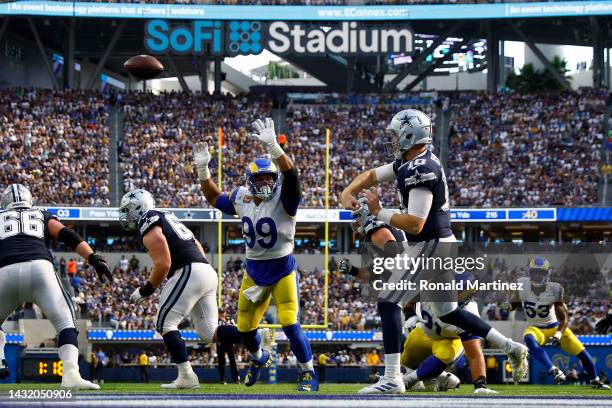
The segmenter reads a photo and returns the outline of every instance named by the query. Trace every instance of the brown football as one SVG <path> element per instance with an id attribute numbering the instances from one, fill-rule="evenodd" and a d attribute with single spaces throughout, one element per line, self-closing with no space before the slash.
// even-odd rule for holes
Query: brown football
<path id="1" fill-rule="evenodd" d="M 137 55 L 127 60 L 124 64 L 124 68 L 135 77 L 139 79 L 146 80 L 154 78 L 159 75 L 164 71 L 164 68 L 160 61 L 154 57 L 149 55 Z"/>

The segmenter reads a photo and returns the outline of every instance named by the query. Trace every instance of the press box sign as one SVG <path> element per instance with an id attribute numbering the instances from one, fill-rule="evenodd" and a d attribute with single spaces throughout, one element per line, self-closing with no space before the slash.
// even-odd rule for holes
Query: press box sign
<path id="1" fill-rule="evenodd" d="M 263 23 L 258 21 L 194 21 L 190 24 L 173 24 L 166 20 L 157 19 L 148 21 L 145 26 L 145 46 L 148 51 L 155 54 L 173 53 L 178 54 L 203 54 L 208 52 L 213 55 L 242 55 L 259 54 L 265 48 L 277 54 L 289 53 L 306 55 L 337 54 L 341 55 L 401 53 L 411 52 L 413 48 L 413 33 L 411 29 L 404 27 L 361 25 L 356 22 L 344 22 L 330 26 L 306 25 L 291 22 L 279 21 Z"/>

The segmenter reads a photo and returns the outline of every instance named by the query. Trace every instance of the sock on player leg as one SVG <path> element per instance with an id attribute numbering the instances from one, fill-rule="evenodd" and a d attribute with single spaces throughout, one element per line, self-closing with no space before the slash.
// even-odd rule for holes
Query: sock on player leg
<path id="1" fill-rule="evenodd" d="M 166 346 L 172 357 L 173 362 L 179 365 L 183 363 L 188 361 L 187 353 L 184 340 L 182 338 L 179 331 L 175 330 L 176 331 L 171 331 L 163 335 L 163 339 Z"/>
<path id="2" fill-rule="evenodd" d="M 301 327 L 300 323 L 296 323 L 289 326 L 283 326 L 283 330 L 290 342 L 291 348 L 298 361 L 302 371 L 313 371 L 312 354 L 310 345 Z"/>
<path id="3" fill-rule="evenodd" d="M 61 331 L 58 336 L 58 351 L 59 357 L 62 361 L 64 371 L 77 370 L 78 372 L 78 360 L 79 354 L 77 337 L 78 339 L 78 333 L 75 328 L 68 328 Z"/>
<path id="4" fill-rule="evenodd" d="M 443 362 L 435 356 L 432 355 L 423 361 L 416 371 L 416 374 L 419 379 L 428 379 L 437 377 L 444 371 L 447 366 L 447 364 Z"/>
<path id="5" fill-rule="evenodd" d="M 217 329 L 217 339 L 220 343 L 231 344 L 238 344 L 242 342 L 242 337 L 236 326 L 232 325 L 220 325 Z"/>
<path id="6" fill-rule="evenodd" d="M 526 335 L 524 338 L 525 343 L 529 349 L 532 356 L 536 359 L 542 364 L 543 364 L 548 372 L 552 368 L 553 364 L 549 357 L 543 348 L 539 346 L 539 345 L 535 339 L 532 335 Z"/>
<path id="7" fill-rule="evenodd" d="M 580 359 L 582 365 L 585 372 L 589 377 L 590 380 L 594 380 L 598 377 L 594 361 L 588 351 L 585 349 L 580 353 L 576 356 Z"/>
<path id="8" fill-rule="evenodd" d="M 4 350 L 6 342 L 6 337 L 3 331 L 1 329 L 0 332 L 0 362 L 5 359 L 5 350 Z"/>
<path id="9" fill-rule="evenodd" d="M 495 328 L 491 328 L 487 335 L 484 338 L 494 346 L 494 347 L 502 349 L 507 352 L 511 343 L 509 338 L 508 338 L 501 333 Z"/>
<path id="10" fill-rule="evenodd" d="M 454 325 L 472 334 L 486 339 L 492 329 L 493 330 L 491 326 L 485 322 L 479 317 L 468 311 L 461 308 L 457 308 L 451 312 L 441 317 L 440 320 L 445 323 Z"/>
<path id="11" fill-rule="evenodd" d="M 385 371 L 384 376 L 392 378 L 397 378 L 401 377 L 400 362 L 400 353 L 402 345 L 401 341 L 402 337 L 402 332 L 401 309 L 397 303 L 385 301 L 379 301 L 377 304 L 382 325 L 383 343 L 385 355 Z"/>

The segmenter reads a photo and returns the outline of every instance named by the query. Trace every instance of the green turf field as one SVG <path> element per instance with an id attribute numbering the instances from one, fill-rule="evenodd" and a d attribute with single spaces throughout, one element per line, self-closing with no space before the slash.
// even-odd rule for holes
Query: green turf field
<path id="1" fill-rule="evenodd" d="M 202 383 L 200 390 L 161 390 L 158 383 L 141 384 L 137 383 L 104 383 L 101 391 L 82 391 L 89 393 L 156 393 L 163 394 L 182 393 L 193 394 L 200 393 L 205 394 L 209 393 L 220 394 L 277 394 L 281 395 L 298 394 L 294 384 L 279 384 L 275 385 L 259 384 L 249 388 L 242 385 L 230 384 L 226 385 Z M 499 392 L 498 396 L 554 396 L 558 397 L 569 396 L 587 396 L 612 397 L 612 392 L 603 390 L 595 390 L 585 385 L 578 386 L 568 385 L 493 385 L 489 387 Z M 347 394 L 354 394 L 367 384 L 322 384 L 319 394 L 338 395 Z M 56 389 L 59 385 L 46 383 L 30 383 L 28 384 L 0 384 L 0 393 L 6 393 L 10 390 L 33 389 Z M 469 385 L 461 385 L 459 389 L 435 394 L 451 396 L 456 395 L 473 395 L 473 387 Z M 433 390 L 423 392 L 408 392 L 404 395 L 434 395 Z"/>

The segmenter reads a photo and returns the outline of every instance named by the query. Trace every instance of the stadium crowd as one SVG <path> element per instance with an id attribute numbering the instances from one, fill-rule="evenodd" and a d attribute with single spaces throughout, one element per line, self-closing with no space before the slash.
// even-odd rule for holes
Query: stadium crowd
<path id="1" fill-rule="evenodd" d="M 280 141 L 295 161 L 300 173 L 304 207 L 322 208 L 325 204 L 325 131 L 330 128 L 330 208 L 338 208 L 339 194 L 348 181 L 364 170 L 392 160 L 384 151 L 384 130 L 393 113 L 408 107 L 423 109 L 434 118 L 435 100 L 445 100 L 452 110 L 447 173 L 452 206 L 588 205 L 597 203 L 597 182 L 601 163 L 602 123 L 606 91 L 589 89 L 576 92 L 532 94 L 499 94 L 492 96 L 477 92 L 346 96 L 342 95 L 323 96 L 308 103 L 290 102 L 287 107 L 285 124 L 277 124 L 277 130 L 284 129 Z M 243 185 L 246 163 L 263 151 L 251 135 L 253 119 L 271 116 L 274 101 L 268 98 L 255 96 L 219 97 L 173 93 L 160 94 L 129 92 L 117 98 L 91 91 L 55 91 L 14 88 L 0 92 L 0 140 L 1 144 L 0 185 L 21 181 L 30 187 L 39 204 L 109 205 L 109 132 L 107 122 L 112 103 L 124 112 L 125 134 L 117 148 L 125 189 L 144 188 L 152 192 L 160 207 L 207 207 L 191 162 L 191 145 L 197 141 L 218 142 L 218 127 L 223 129 L 222 165 L 224 191 Z M 396 189 L 385 187 L 381 189 L 383 203 L 396 204 Z M 216 153 L 210 166 L 216 180 L 217 160 Z"/>
<path id="2" fill-rule="evenodd" d="M 547 93 L 530 95 L 514 94 L 459 93 L 451 99 L 452 117 L 449 156 L 449 185 L 453 206 L 483 206 L 488 207 L 520 205 L 586 205 L 597 203 L 597 185 L 603 136 L 602 126 L 607 90 L 588 89 L 577 92 Z"/>
<path id="3" fill-rule="evenodd" d="M 13 183 L 21 183 L 28 186 L 37 202 L 43 204 L 109 206 L 109 169 L 108 100 L 102 93 L 89 91 L 56 91 L 41 89 L 11 88 L 0 90 L 0 187 Z"/>

